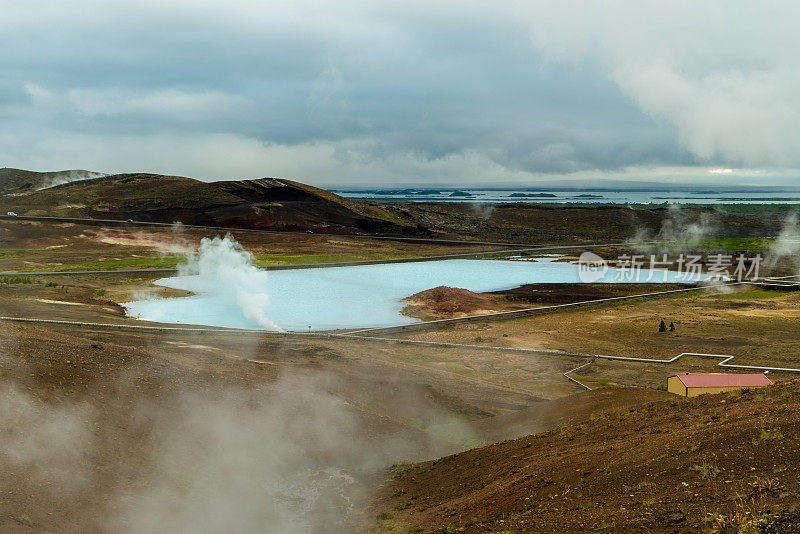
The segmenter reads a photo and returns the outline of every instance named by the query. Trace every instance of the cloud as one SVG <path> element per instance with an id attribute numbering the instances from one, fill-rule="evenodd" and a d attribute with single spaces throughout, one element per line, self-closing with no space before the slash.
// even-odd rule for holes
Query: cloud
<path id="1" fill-rule="evenodd" d="M 653 3 L 580 4 L 580 9 L 551 2 L 520 3 L 355 1 L 274 3 L 245 0 L 189 2 L 185 0 L 103 2 L 80 0 L 66 4 L 38 1 L 9 6 L 0 22 L 1 69 L 0 118 L 14 139 L 0 138 L 2 164 L 43 170 L 71 166 L 102 171 L 151 170 L 209 178 L 283 175 L 324 185 L 368 184 L 377 179 L 395 183 L 515 182 L 592 175 L 597 178 L 672 168 L 708 175 L 702 167 L 742 169 L 744 175 L 788 175 L 799 166 L 791 147 L 797 145 L 797 60 L 794 56 L 791 4 L 767 11 L 746 3 L 741 16 L 723 4 Z"/>
<path id="2" fill-rule="evenodd" d="M 226 94 L 218 91 L 188 92 L 174 89 L 160 90 L 138 94 L 116 90 L 74 89 L 64 92 L 58 92 L 33 84 L 26 84 L 25 89 L 32 101 L 34 107 L 59 110 L 58 112 L 71 112 L 89 117 L 102 116 L 111 117 L 134 114 L 191 118 L 195 114 L 218 113 L 241 107 L 245 100 L 240 96 Z"/>
<path id="3" fill-rule="evenodd" d="M 761 2 L 741 2 L 734 5 L 721 1 L 699 3 L 686 1 L 662 2 L 625 0 L 610 4 L 605 2 L 581 2 L 578 7 L 559 2 L 538 3 L 529 12 L 532 41 L 535 47 L 553 62 L 592 62 L 645 112 L 665 119 L 678 128 L 683 142 L 697 155 L 705 160 L 751 165 L 800 166 L 800 155 L 796 150 L 800 137 L 796 125 L 800 116 L 800 102 L 796 97 L 800 84 L 800 58 L 790 51 L 800 46 L 800 36 L 788 22 L 800 17 L 800 6 L 790 2 L 773 2 L 766 8 Z"/>

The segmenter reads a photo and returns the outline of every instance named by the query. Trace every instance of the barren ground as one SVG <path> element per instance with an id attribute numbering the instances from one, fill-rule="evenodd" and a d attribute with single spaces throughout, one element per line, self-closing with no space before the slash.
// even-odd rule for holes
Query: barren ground
<path id="1" fill-rule="evenodd" d="M 436 529 L 453 523 L 466 531 L 599 528 L 631 528 L 639 523 L 659 532 L 671 524 L 664 516 L 677 507 L 684 518 L 671 529 L 700 524 L 704 513 L 736 508 L 732 495 L 746 493 L 754 475 L 776 477 L 783 489 L 770 498 L 778 505 L 795 503 L 795 431 L 771 417 L 797 408 L 785 398 L 795 389 L 777 389 L 762 406 L 738 402 L 735 415 L 719 415 L 720 399 L 705 399 L 674 418 L 669 411 L 684 404 L 655 389 L 677 371 L 717 370 L 714 360 L 689 357 L 669 365 L 598 360 L 572 376 L 591 386 L 620 385 L 588 392 L 561 374 L 587 362 L 588 358 L 341 338 L 295 337 L 261 334 L 154 332 L 95 327 L 4 322 L 0 323 L 0 390 L 10 402 L 0 405 L 0 437 L 6 446 L 0 453 L 0 531 L 95 532 L 120 529 L 130 498 L 148 489 L 164 490 L 163 473 L 170 475 L 165 501 L 195 489 L 192 480 L 203 462 L 180 463 L 210 437 L 200 433 L 178 446 L 177 464 L 165 463 L 162 449 L 173 425 L 180 427 L 187 398 L 212 412 L 231 390 L 249 392 L 240 412 L 267 402 L 270 388 L 291 379 L 325 395 L 325 406 L 342 402 L 340 416 L 354 424 L 346 438 L 383 453 L 366 469 L 355 451 L 339 458 L 368 489 L 376 481 L 386 484 L 375 506 L 358 515 L 359 527 Z M 752 290 L 728 294 L 710 292 L 569 311 L 525 319 L 467 324 L 394 338 L 668 359 L 682 352 L 731 354 L 741 364 L 800 367 L 800 294 Z M 71 267 L 138 268 L 179 255 L 182 246 L 196 244 L 204 232 L 139 231 L 4 221 L 0 225 L 0 270 L 46 270 Z M 118 304 L 140 291 L 166 291 L 150 286 L 151 277 L 121 274 L 82 276 L 7 276 L 0 281 L 0 315 L 129 325 L 142 323 L 124 316 Z M 297 236 L 242 234 L 235 237 L 263 263 L 329 261 L 449 253 L 487 248 L 399 243 L 317 235 Z M 505 310 L 640 292 L 656 286 L 600 286 L 574 287 L 529 286 L 484 297 Z M 396 472 L 395 480 L 383 479 L 381 465 L 424 460 L 540 431 L 547 433 Z M 653 482 L 657 459 L 673 454 L 668 483 Z M 713 429 L 724 419 L 742 421 L 742 429 L 719 440 Z M 706 478 L 691 469 L 706 462 L 732 474 Z M 783 440 L 761 439 L 760 430 L 782 430 Z M 678 428 L 679 432 L 663 451 L 655 442 Z M 611 453 L 609 465 L 600 460 L 602 453 L 637 449 L 635 456 Z M 63 450 L 58 447 L 66 429 L 78 436 Z M 675 324 L 675 332 L 657 332 L 661 319 Z M 613 484 L 618 496 L 604 497 L 605 484 Z M 37 443 L 24 440 L 37 420 L 36 431 Z M 232 434 L 247 433 L 254 424 L 249 420 Z M 739 470 L 751 457 L 756 471 Z M 36 456 L 24 451 L 62 451 Z M 774 380 L 783 381 L 791 376 L 773 373 Z M 589 467 L 566 468 L 579 460 Z M 704 443 L 693 451 L 687 442 Z M 331 452 L 310 454 L 318 460 Z"/>

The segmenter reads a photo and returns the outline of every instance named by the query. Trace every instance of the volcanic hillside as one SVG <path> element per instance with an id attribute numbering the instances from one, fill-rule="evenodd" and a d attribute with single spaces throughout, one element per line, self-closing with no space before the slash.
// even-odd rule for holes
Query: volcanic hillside
<path id="1" fill-rule="evenodd" d="M 676 397 L 615 411 L 593 413 L 584 423 L 558 427 L 551 431 L 492 445 L 421 464 L 395 466 L 382 489 L 372 516 L 378 523 L 377 531 L 458 532 L 798 532 L 800 527 L 800 435 L 800 382 L 779 384 L 765 389 L 687 399 Z"/>
<path id="2" fill-rule="evenodd" d="M 20 215 L 99 218 L 171 223 L 175 221 L 190 224 L 285 230 L 407 232 L 416 228 L 399 216 L 377 206 L 349 200 L 324 190 L 288 180 L 269 178 L 241 181 L 204 182 L 184 177 L 138 173 L 116 175 L 79 181 L 45 189 L 0 197 L 3 212 L 14 211 Z M 4 189 L 17 187 L 27 174 L 23 172 L 3 177 L 0 183 Z"/>
<path id="3" fill-rule="evenodd" d="M 143 221 L 268 229 L 343 233 L 358 232 L 410 236 L 433 236 L 447 238 L 522 243 L 592 243 L 649 238 L 680 239 L 690 235 L 706 238 L 760 238 L 775 235 L 793 209 L 792 205 L 728 206 L 684 206 L 680 209 L 657 205 L 624 206 L 583 204 L 570 206 L 517 203 L 482 205 L 467 203 L 420 203 L 355 201 L 315 187 L 285 179 L 265 178 L 254 180 L 205 182 L 183 177 L 141 173 L 100 177 L 89 171 L 65 171 L 42 173 L 0 168 L 0 214 L 10 211 L 24 215 L 128 219 Z M 81 180 L 56 186 L 66 180 Z"/>
<path id="4" fill-rule="evenodd" d="M 44 187 L 49 187 L 60 184 L 75 181 L 99 177 L 104 175 L 101 173 L 83 170 L 69 170 L 50 172 L 39 172 L 8 168 L 0 168 L 0 195 L 24 193 L 37 190 Z"/>

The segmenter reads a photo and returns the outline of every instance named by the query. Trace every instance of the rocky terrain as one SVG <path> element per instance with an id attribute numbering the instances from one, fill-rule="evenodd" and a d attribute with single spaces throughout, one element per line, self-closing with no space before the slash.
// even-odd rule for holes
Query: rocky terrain
<path id="1" fill-rule="evenodd" d="M 404 314 L 415 317 L 434 319 L 455 317 L 483 313 L 489 313 L 503 309 L 503 304 L 489 296 L 459 288 L 440 286 L 414 294 L 402 300 L 409 305 L 403 310 Z"/>
<path id="2" fill-rule="evenodd" d="M 169 330 L 125 316 L 119 304 L 145 295 L 167 297 L 185 294 L 151 285 L 160 274 L 130 273 L 123 269 L 174 268 L 201 239 L 220 233 L 210 229 L 27 219 L 23 216 L 86 217 L 300 231 L 295 233 L 232 232 L 258 266 L 384 259 L 495 249 L 487 246 L 369 238 L 367 233 L 570 244 L 662 236 L 679 241 L 673 253 L 687 249 L 769 251 L 785 220 L 787 207 L 693 208 L 507 205 L 481 209 L 468 205 L 357 202 L 283 178 L 209 183 L 171 175 L 131 174 L 89 178 L 59 185 L 49 175 L 4 169 L 0 174 L 0 213 L 20 213 L 0 219 L 0 304 L 0 439 L 0 531 L 13 532 L 259 531 L 266 523 L 287 532 L 796 532 L 800 516 L 799 385 L 790 372 L 770 372 L 776 386 L 763 390 L 685 400 L 660 391 L 671 373 L 719 371 L 719 359 L 694 355 L 675 361 L 626 361 L 619 357 L 669 359 L 683 352 L 734 355 L 733 364 L 797 367 L 800 293 L 749 287 L 730 292 L 707 291 L 508 320 L 465 323 L 432 330 L 393 334 L 393 339 Z M 430 319 L 681 288 L 677 284 L 533 284 L 487 294 L 440 286 L 411 296 L 407 314 Z M 101 275 L 53 273 L 87 268 L 122 272 Z M 677 328 L 659 333 L 658 322 L 664 319 Z M 593 248 L 600 253 L 620 254 L 618 248 Z M 54 320 L 62 323 L 21 322 L 17 319 Z M 706 243 L 709 237 L 740 237 Z"/>
<path id="3" fill-rule="evenodd" d="M 757 390 L 687 399 L 674 397 L 634 407 L 593 413 L 589 420 L 419 464 L 395 466 L 374 511 L 380 531 L 477 532 L 797 532 L 800 501 L 800 436 L 796 433 L 800 422 L 800 383 L 794 382 Z"/>

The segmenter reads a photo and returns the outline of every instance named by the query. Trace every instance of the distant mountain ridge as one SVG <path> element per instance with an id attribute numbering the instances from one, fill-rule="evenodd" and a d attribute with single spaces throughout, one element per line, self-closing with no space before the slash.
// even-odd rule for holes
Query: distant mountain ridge
<path id="1" fill-rule="evenodd" d="M 0 175 L 0 203 L 3 212 L 12 211 L 20 215 L 125 219 L 156 222 L 195 224 L 283 230 L 404 232 L 414 231 L 416 226 L 407 219 L 381 207 L 344 198 L 328 191 L 289 180 L 274 178 L 249 180 L 206 182 L 184 177 L 145 173 L 102 175 L 85 171 L 85 178 L 46 187 L 48 180 L 56 179 L 65 173 L 40 173 L 4 168 Z"/>

